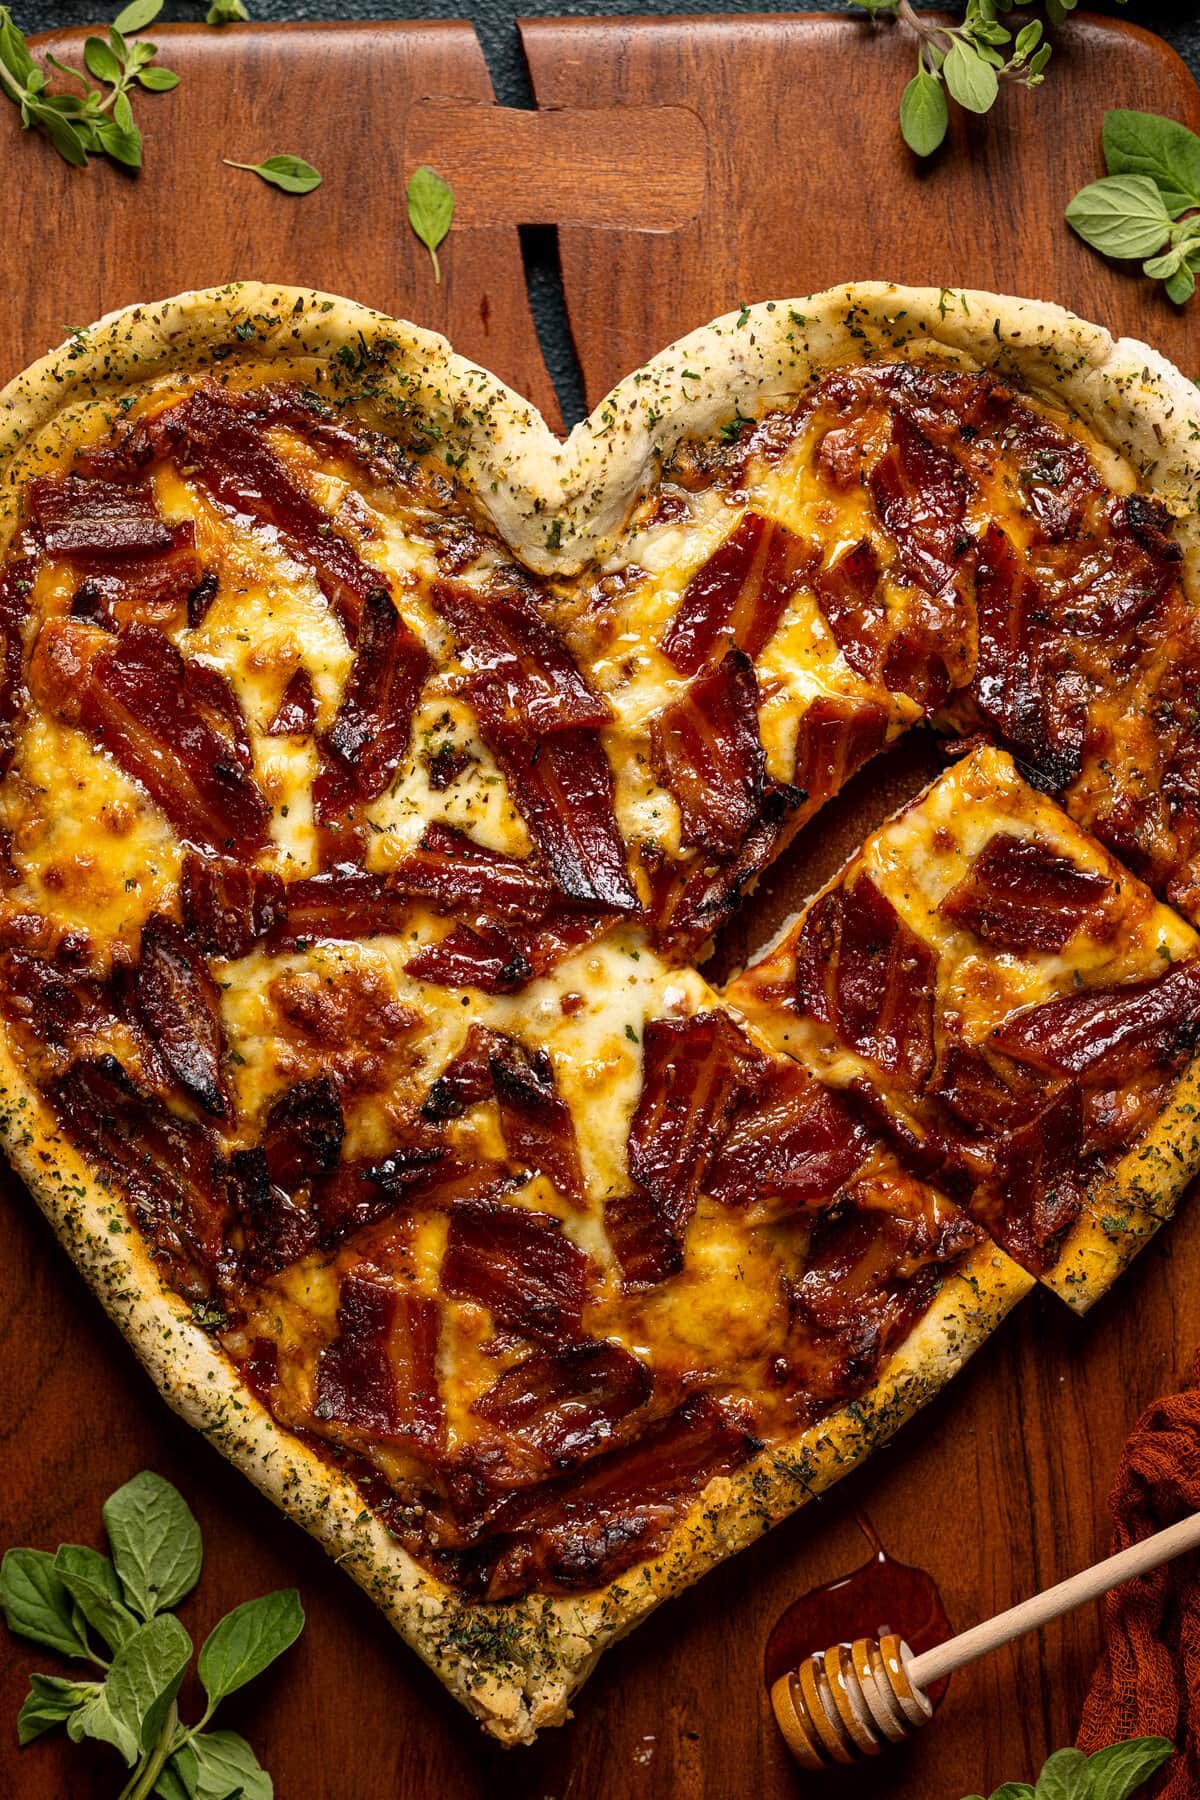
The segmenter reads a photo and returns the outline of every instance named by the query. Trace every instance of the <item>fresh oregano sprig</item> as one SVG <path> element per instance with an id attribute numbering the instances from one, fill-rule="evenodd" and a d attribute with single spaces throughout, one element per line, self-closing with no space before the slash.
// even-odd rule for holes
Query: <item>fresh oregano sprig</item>
<path id="1" fill-rule="evenodd" d="M 961 24 L 949 24 L 918 12 L 909 0 L 852 0 L 874 18 L 889 15 L 913 32 L 917 41 L 917 70 L 903 92 L 899 120 L 904 140 L 918 156 L 930 156 L 944 141 L 949 121 L 949 99 L 976 115 L 988 112 L 998 97 L 1001 83 L 1013 83 L 1032 88 L 1041 85 L 1051 53 L 1041 20 L 1030 20 L 1014 34 L 1001 20 L 1011 11 L 1016 0 L 968 0 Z M 1062 25 L 1078 0 L 1046 0 L 1046 15 L 1051 25 Z"/>
<path id="2" fill-rule="evenodd" d="M 1178 122 L 1159 115 L 1120 109 L 1106 113 L 1101 141 L 1108 175 L 1078 191 L 1066 208 L 1066 220 L 1089 245 L 1108 257 L 1141 261 L 1144 274 L 1163 281 L 1169 298 L 1181 304 L 1193 295 L 1200 263 L 1200 137 Z"/>
<path id="3" fill-rule="evenodd" d="M 164 93 L 178 85 L 178 75 L 154 63 L 156 45 L 133 35 L 158 17 L 163 0 L 132 0 L 116 17 L 106 36 L 90 35 L 84 44 L 84 70 L 73 68 L 48 53 L 47 65 L 81 86 L 84 92 L 49 92 L 47 71 L 38 65 L 7 7 L 0 5 L 0 89 L 20 110 L 23 127 L 42 131 L 63 159 L 74 166 L 85 166 L 90 155 L 105 155 L 130 168 L 142 166 L 142 138 L 133 116 L 131 94 L 138 88 Z"/>
<path id="4" fill-rule="evenodd" d="M 1075 1748 L 1061 1749 L 1049 1757 L 1043 1765 L 1036 1786 L 1021 1782 L 1008 1782 L 994 1789 L 988 1800 L 1128 1800 L 1174 1753 L 1174 1746 L 1163 1737 L 1142 1737 L 1118 1743 L 1089 1755 Z M 970 1795 L 964 1800 L 984 1800 L 981 1795 Z"/>
<path id="5" fill-rule="evenodd" d="M 80 1545 L 62 1545 L 54 1556 L 33 1548 L 10 1549 L 0 1565 L 0 1604 L 10 1631 L 70 1659 L 91 1663 L 102 1673 L 85 1681 L 34 1673 L 18 1718 L 18 1738 L 22 1747 L 61 1724 L 75 1743 L 93 1737 L 116 1748 L 130 1771 L 119 1800 L 272 1800 L 274 1786 L 245 1739 L 232 1732 L 207 1730 L 218 1704 L 262 1671 L 299 1636 L 305 1620 L 296 1590 L 277 1591 L 238 1606 L 216 1625 L 200 1649 L 197 1668 L 208 1702 L 196 1723 L 185 1727 L 178 1717 L 177 1695 L 194 1650 L 189 1635 L 171 1610 L 194 1589 L 202 1568 L 200 1527 L 178 1490 L 151 1471 L 143 1471 L 111 1496 L 102 1509 L 111 1556 Z"/>

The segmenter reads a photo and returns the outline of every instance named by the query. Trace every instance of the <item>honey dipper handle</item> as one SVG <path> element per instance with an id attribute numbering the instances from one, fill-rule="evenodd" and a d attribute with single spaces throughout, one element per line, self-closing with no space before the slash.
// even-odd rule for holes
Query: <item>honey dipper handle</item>
<path id="1" fill-rule="evenodd" d="M 1066 1613 L 1134 1577 L 1155 1568 L 1191 1548 L 1200 1547 L 1200 1512 L 1180 1521 L 914 1658 L 906 1667 L 910 1682 L 922 1689 L 993 1650 Z"/>

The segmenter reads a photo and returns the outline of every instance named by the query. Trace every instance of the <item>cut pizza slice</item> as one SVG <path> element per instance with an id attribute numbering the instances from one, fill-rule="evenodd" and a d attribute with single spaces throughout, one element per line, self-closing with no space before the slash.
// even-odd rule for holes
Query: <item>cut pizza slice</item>
<path id="1" fill-rule="evenodd" d="M 1010 1253 L 1081 1311 L 1095 1299 L 1175 1203 L 1200 1158 L 1194 1115 L 1200 1082 L 1192 1057 L 1200 1031 L 1200 937 L 1048 799 L 1024 783 L 1007 754 L 984 746 L 965 757 L 869 839 L 770 952 L 728 986 L 727 997 L 775 1043 L 886 1122 L 909 1162 L 946 1186 Z"/>

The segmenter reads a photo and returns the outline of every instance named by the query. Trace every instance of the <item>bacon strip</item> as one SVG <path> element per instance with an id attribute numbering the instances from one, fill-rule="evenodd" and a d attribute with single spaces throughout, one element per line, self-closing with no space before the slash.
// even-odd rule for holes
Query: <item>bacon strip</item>
<path id="1" fill-rule="evenodd" d="M 398 1292 L 368 1269 L 354 1269 L 342 1279 L 337 1316 L 338 1337 L 322 1351 L 317 1363 L 317 1419 L 346 1425 L 372 1439 L 404 1444 L 420 1456 L 434 1456 L 444 1443 L 445 1417 L 437 1376 L 437 1351 L 441 1312 L 436 1300 Z"/>
<path id="2" fill-rule="evenodd" d="M 570 1110 L 558 1092 L 553 1064 L 545 1049 L 529 1051 L 515 1039 L 497 1034 L 490 1056 L 490 1066 L 505 1143 L 511 1155 L 529 1169 L 543 1175 L 564 1198 L 581 1207 L 586 1199 L 575 1127 Z"/>
<path id="3" fill-rule="evenodd" d="M 218 1189 L 213 1145 L 205 1130 L 178 1117 L 159 1101 L 136 1086 L 113 1056 L 78 1061 L 47 1088 L 48 1099 L 76 1147 L 129 1199 L 140 1231 L 153 1252 L 165 1262 L 171 1285 L 186 1297 L 207 1297 L 223 1258 L 226 1214 Z"/>
<path id="4" fill-rule="evenodd" d="M 278 707 L 266 729 L 266 734 L 272 736 L 306 736 L 311 734 L 315 724 L 317 713 L 316 699 L 308 671 L 302 666 L 296 669 L 286 685 Z"/>
<path id="5" fill-rule="evenodd" d="M 440 1280 L 445 1292 L 484 1306 L 496 1322 L 534 1341 L 556 1346 L 578 1341 L 582 1335 L 582 1311 L 590 1266 L 589 1259 L 564 1234 L 559 1219 L 521 1207 L 482 1201 L 463 1204 L 452 1213 Z"/>
<path id="6" fill-rule="evenodd" d="M 290 553 L 310 568 L 353 643 L 361 612 L 369 599 L 386 589 L 386 578 L 363 562 L 349 542 L 334 530 L 330 519 L 262 436 L 263 425 L 238 400 L 212 385 L 203 385 L 146 424 L 152 451 L 173 461 L 183 474 L 197 478 L 221 506 L 262 526 L 273 526 Z"/>
<path id="7" fill-rule="evenodd" d="M 669 890 L 659 903 L 655 941 L 671 947 L 677 955 L 698 954 L 705 941 L 731 917 L 741 899 L 775 857 L 802 801 L 799 789 L 778 783 L 767 786 L 756 819 L 739 848 L 730 856 L 699 857 L 694 867 L 686 872 L 681 886 Z"/>
<path id="8" fill-rule="evenodd" d="M 408 749 L 413 715 L 424 683 L 433 668 L 432 659 L 400 615 L 386 590 L 377 587 L 365 597 L 361 608 L 355 657 L 337 715 L 321 746 L 340 766 L 341 781 L 335 785 L 339 802 L 349 789 L 360 802 L 375 799 L 384 791 Z M 324 818 L 328 803 L 321 800 L 328 788 L 316 793 L 318 818 Z"/>
<path id="9" fill-rule="evenodd" d="M 413 898 L 421 898 L 442 909 L 460 915 L 465 912 L 496 918 L 534 922 L 541 919 L 556 899 L 556 889 L 531 860 L 514 858 L 490 849 L 456 829 L 436 821 L 427 825 L 417 848 L 409 851 L 393 872 L 394 883 Z"/>
<path id="10" fill-rule="evenodd" d="M 683 1249 L 679 1238 L 665 1221 L 657 1205 L 648 1194 L 639 1189 L 609 1197 L 604 1206 L 605 1231 L 620 1270 L 622 1290 L 627 1293 L 648 1289 L 678 1273 L 683 1268 Z"/>
<path id="11" fill-rule="evenodd" d="M 689 1222 L 711 1158 L 741 1098 L 757 1089 L 769 1065 L 726 1014 L 708 1011 L 683 1020 L 656 1019 L 647 1023 L 643 1035 L 643 1085 L 628 1135 L 628 1161 L 631 1177 L 651 1196 L 671 1233 L 681 1240 Z"/>
<path id="12" fill-rule="evenodd" d="M 734 1406 L 697 1394 L 669 1417 L 644 1432 L 632 1446 L 591 1459 L 577 1475 L 505 1497 L 488 1510 L 483 1526 L 496 1549 L 485 1575 L 487 1598 L 494 1600 L 527 1591 L 590 1587 L 609 1581 L 649 1554 L 690 1501 L 714 1476 L 731 1473 L 761 1447 Z"/>
<path id="13" fill-rule="evenodd" d="M 991 1033 L 989 1044 L 1015 1058 L 1034 1067 L 1077 1078 L 1125 1081 L 1141 1068 L 1171 1068 L 1192 1052 L 1200 1038 L 1200 960 L 1176 964 L 1161 976 L 1111 987 L 1078 992 L 1019 1013 Z"/>
<path id="14" fill-rule="evenodd" d="M 442 582 L 434 587 L 434 605 L 449 625 L 466 669 L 473 703 L 485 725 L 513 725 L 534 735 L 573 729 L 598 729 L 612 722 L 612 709 L 581 673 L 562 639 L 531 606 L 503 598 L 483 600 L 468 588 Z"/>
<path id="15" fill-rule="evenodd" d="M 337 1167 L 344 1135 L 344 1121 L 337 1089 L 325 1075 L 293 1085 L 270 1106 L 260 1144 L 232 1155 L 227 1180 L 230 1201 L 242 1222 L 245 1240 L 243 1262 L 250 1280 L 260 1281 L 282 1270 L 315 1248 L 321 1235 L 320 1222 L 312 1206 L 312 1185 Z"/>
<path id="16" fill-rule="evenodd" d="M 625 848 L 615 817 L 613 775 L 605 749 L 594 731 L 560 730 L 539 739 L 519 728 L 495 726 L 484 731 L 517 806 L 538 841 L 561 892 L 569 898 L 620 913 L 639 911 L 638 895 L 630 879 Z"/>
<path id="17" fill-rule="evenodd" d="M 1024 766 L 1031 780 L 1051 793 L 1065 788 L 1079 771 L 1085 727 L 1083 706 L 1058 698 L 1046 672 L 1041 620 L 1045 607 L 1037 584 L 1022 567 L 1004 531 L 993 520 L 987 527 L 977 564 L 976 595 L 978 650 L 976 670 L 970 689 L 982 719 L 1000 733 L 1005 744 Z"/>
<path id="18" fill-rule="evenodd" d="M 74 475 L 34 479 L 26 488 L 26 499 L 48 558 L 77 560 L 142 558 L 164 553 L 172 549 L 172 531 L 158 512 L 153 488 L 148 484 L 120 483 Z"/>
<path id="19" fill-rule="evenodd" d="M 846 1046 L 891 1074 L 903 1074 L 918 1087 L 934 1067 L 933 1020 L 936 957 L 912 931 L 867 876 L 860 874 L 848 886 L 834 888 L 817 899 L 807 914 L 796 945 L 796 978 L 800 1004 L 814 1017 L 831 1027 Z"/>
<path id="20" fill-rule="evenodd" d="M 957 564 L 968 545 L 964 525 L 969 488 L 965 473 L 954 457 L 931 441 L 903 411 L 894 417 L 891 444 L 869 474 L 868 484 L 879 521 L 896 543 L 904 571 L 931 594 L 938 594 L 953 578 Z"/>
<path id="21" fill-rule="evenodd" d="M 187 853 L 182 868 L 181 891 L 185 930 L 203 954 L 231 960 L 245 956 L 258 941 L 281 929 L 287 913 L 283 879 L 273 872 L 260 870 L 231 859 Z"/>
<path id="22" fill-rule="evenodd" d="M 615 1343 L 588 1341 L 559 1351 L 537 1353 L 510 1368 L 474 1403 L 471 1410 L 485 1421 L 530 1443 L 558 1471 L 587 1457 L 612 1438 L 616 1427 L 649 1398 L 653 1381 L 647 1365 Z"/>
<path id="23" fill-rule="evenodd" d="M 939 908 L 942 915 L 1003 951 L 1058 951 L 1086 924 L 1095 935 L 1104 935 L 1103 903 L 1112 895 L 1113 884 L 1101 874 L 1081 868 L 1038 841 L 1000 832 L 991 838 L 966 877 L 945 896 Z"/>
<path id="24" fill-rule="evenodd" d="M 651 766 L 659 780 L 674 794 L 681 811 L 681 842 L 729 854 L 739 847 L 758 815 L 765 781 L 765 754 L 760 738 L 758 718 L 759 692 L 753 665 L 744 652 L 732 649 L 717 666 L 700 675 L 649 721 Z"/>
<path id="25" fill-rule="evenodd" d="M 743 1100 L 709 1168 L 704 1187 L 713 1198 L 727 1205 L 766 1207 L 777 1201 L 786 1210 L 830 1202 L 872 1151 L 874 1138 L 836 1094 L 811 1079 L 800 1067 L 788 1063 L 771 1066 L 754 1095 Z"/>
<path id="26" fill-rule="evenodd" d="M 162 914 L 151 914 L 142 928 L 139 959 L 130 979 L 131 1004 L 147 1036 L 184 1092 L 206 1111 L 220 1119 L 229 1116 L 229 1102 L 221 1067 L 224 1044 L 219 1008 L 219 991 L 204 961 L 175 922 Z"/>
<path id="27" fill-rule="evenodd" d="M 1036 1274 L 1054 1265 L 1062 1237 L 1080 1213 L 1084 1198 L 1081 1170 L 1083 1119 L 1082 1097 L 1076 1084 L 1067 1084 L 1036 1110 L 990 1145 L 996 1173 L 977 1184 L 971 1208 L 1010 1254 Z"/>
<path id="28" fill-rule="evenodd" d="M 774 634 L 788 602 L 807 577 L 815 555 L 813 547 L 780 524 L 753 512 L 746 512 L 737 527 L 689 582 L 662 642 L 662 651 L 683 674 L 694 675 L 720 650 L 736 646 L 754 662 Z"/>
<path id="29" fill-rule="evenodd" d="M 486 929 L 478 931 L 460 923 L 438 943 L 424 947 L 404 964 L 405 973 L 417 980 L 452 988 L 473 988 L 489 994 L 504 994 L 518 989 L 532 978 L 533 967 L 518 945 L 502 932 Z"/>
<path id="30" fill-rule="evenodd" d="M 883 748 L 887 736 L 888 716 L 885 709 L 877 703 L 823 695 L 811 702 L 800 719 L 797 736 L 793 780 L 809 810 L 815 810 L 826 803 L 866 761 Z"/>
<path id="31" fill-rule="evenodd" d="M 205 693 L 199 699 L 188 667 L 168 639 L 151 627 L 135 623 L 115 639 L 106 632 L 74 621 L 50 619 L 41 627 L 30 676 L 44 704 L 73 724 L 82 725 L 149 794 L 184 838 L 217 854 L 230 850 L 247 857 L 266 844 L 269 807 L 245 763 L 242 744 L 228 723 L 237 703 L 216 671 L 206 671 Z M 227 694 L 228 708 L 221 724 L 214 722 L 213 683 Z"/>

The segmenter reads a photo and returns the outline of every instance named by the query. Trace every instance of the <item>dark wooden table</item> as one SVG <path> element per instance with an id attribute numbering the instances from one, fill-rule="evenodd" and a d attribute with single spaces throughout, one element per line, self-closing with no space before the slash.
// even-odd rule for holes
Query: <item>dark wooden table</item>
<path id="1" fill-rule="evenodd" d="M 116 304 L 242 274 L 324 285 L 435 325 L 552 410 L 522 275 L 520 229 L 558 227 L 566 296 L 588 398 L 676 334 L 741 301 L 800 293 L 855 275 L 982 286 L 1052 298 L 1155 343 L 1197 374 L 1195 318 L 1086 252 L 1060 221 L 1066 198 L 1099 171 L 1099 121 L 1106 103 L 1152 108 L 1200 126 L 1200 97 L 1182 65 L 1156 38 L 1081 21 L 1043 94 L 1010 93 L 989 121 L 957 128 L 950 154 L 918 171 L 897 143 L 893 108 L 912 56 L 900 33 L 881 30 L 867 52 L 858 23 L 763 19 L 535 22 L 523 31 L 534 92 L 547 117 L 497 110 L 477 43 L 467 26 L 266 28 L 223 35 L 179 26 L 163 55 L 185 78 L 177 94 L 146 100 L 147 174 L 135 182 L 104 166 L 76 176 L 0 112 L 0 166 L 7 171 L 4 376 L 72 325 Z M 3 1188 L 0 1423 L 5 1449 L 0 1536 L 5 1543 L 98 1542 L 100 1501 L 136 1469 L 150 1465 L 182 1486 L 205 1526 L 208 1571 L 182 1616 L 198 1637 L 228 1605 L 276 1585 L 299 1585 L 310 1624 L 284 1664 L 227 1709 L 273 1772 L 282 1800 L 500 1796 L 741 1800 L 823 1791 L 834 1799 L 947 1800 L 1034 1773 L 1045 1753 L 1070 1739 L 1100 1636 L 1090 1608 L 956 1678 L 936 1727 L 888 1764 L 814 1788 L 793 1772 L 770 1718 L 760 1676 L 765 1635 L 788 1598 L 863 1559 L 852 1508 L 863 1507 L 893 1553 L 934 1572 L 954 1622 L 967 1625 L 1096 1558 L 1107 1546 L 1106 1492 L 1123 1438 L 1141 1406 L 1184 1376 L 1200 1316 L 1200 1208 L 1187 1208 L 1086 1322 L 1043 1295 L 1026 1303 L 925 1415 L 855 1478 L 667 1608 L 603 1661 L 569 1726 L 527 1752 L 504 1754 L 482 1738 L 351 1585 L 161 1404 L 17 1183 Z M 113 1795 L 121 1785 L 115 1761 L 54 1739 L 19 1755 L 11 1728 L 29 1667 L 48 1662 L 7 1645 L 0 1667 L 0 1792 L 36 1800 Z M 928 766 L 913 740 L 814 826 L 762 897 L 760 922 L 802 894 Z M 450 172 L 461 204 L 438 289 L 402 221 L 401 175 L 419 157 Z M 219 167 L 220 154 L 258 156 L 286 147 L 323 166 L 326 186 L 298 204 Z M 353 131 L 341 109 L 354 82 Z"/>

